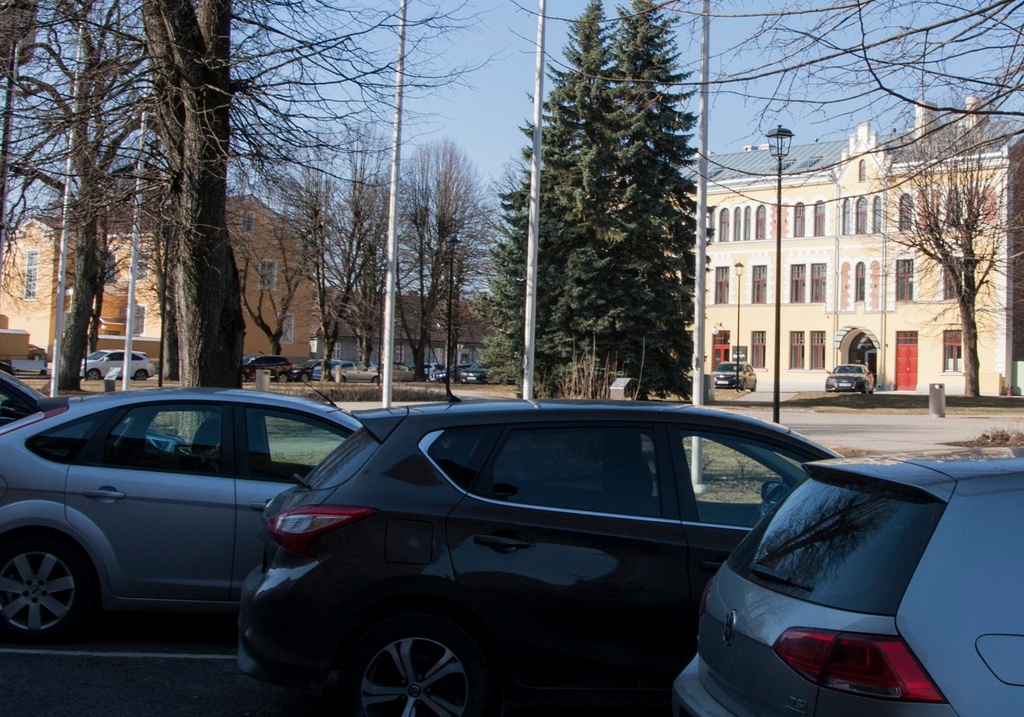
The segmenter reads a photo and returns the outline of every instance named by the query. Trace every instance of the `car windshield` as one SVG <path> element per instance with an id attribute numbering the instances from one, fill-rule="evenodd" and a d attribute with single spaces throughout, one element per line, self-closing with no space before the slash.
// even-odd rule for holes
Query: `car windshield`
<path id="1" fill-rule="evenodd" d="M 841 365 L 836 367 L 834 373 L 840 374 L 845 373 L 853 374 L 856 373 L 864 373 L 864 367 L 856 365 Z"/>
<path id="2" fill-rule="evenodd" d="M 714 370 L 717 372 L 730 372 L 734 373 L 740 370 L 737 364 L 733 363 L 721 363 L 716 366 Z"/>

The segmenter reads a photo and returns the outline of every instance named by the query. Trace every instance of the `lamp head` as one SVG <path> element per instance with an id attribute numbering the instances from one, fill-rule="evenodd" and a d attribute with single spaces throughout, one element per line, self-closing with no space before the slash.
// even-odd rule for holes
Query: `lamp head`
<path id="1" fill-rule="evenodd" d="M 779 159 L 786 157 L 789 153 L 793 135 L 791 131 L 778 124 L 777 128 L 766 134 L 769 141 L 769 149 L 772 157 Z"/>

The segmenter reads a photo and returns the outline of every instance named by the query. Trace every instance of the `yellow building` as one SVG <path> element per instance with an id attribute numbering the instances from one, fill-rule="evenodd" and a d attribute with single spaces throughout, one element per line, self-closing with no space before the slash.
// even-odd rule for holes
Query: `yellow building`
<path id="1" fill-rule="evenodd" d="M 776 271 L 778 162 L 766 144 L 729 155 L 711 155 L 708 172 L 709 239 L 706 308 L 707 371 L 738 353 L 759 375 L 758 390 L 772 390 L 774 375 L 776 287 L 780 288 L 780 390 L 823 390 L 828 371 L 839 363 L 864 363 L 875 373 L 879 390 L 928 391 L 930 384 L 943 384 L 947 394 L 964 393 L 961 325 L 957 301 L 942 273 L 926 256 L 895 241 L 906 228 L 909 190 L 901 177 L 909 176 L 905 158 L 882 142 L 869 123 L 863 123 L 847 140 L 793 145 L 782 163 L 781 275 Z M 979 300 L 978 323 L 979 384 L 982 394 L 999 394 L 1014 386 L 1019 394 L 1022 331 L 1014 310 L 1012 242 L 1016 241 L 1013 221 L 1019 147 L 1010 141 L 986 149 L 985 165 L 1003 194 L 998 203 L 1003 214 L 1002 234 L 990 238 L 998 250 L 997 269 Z M 931 119 L 919 114 L 918 125 Z"/>
<path id="2" fill-rule="evenodd" d="M 263 317 L 268 321 L 278 313 L 282 314 L 283 333 L 280 352 L 294 361 L 304 361 L 310 356 L 310 336 L 316 331 L 309 281 L 296 283 L 283 276 L 283 266 L 294 262 L 295 250 L 287 257 L 287 240 L 271 211 L 253 199 L 233 199 L 229 213 L 230 232 L 236 247 L 236 259 L 248 302 L 254 307 L 262 307 Z M 61 232 L 59 222 L 43 219 L 31 219 L 20 224 L 4 262 L 3 284 L 0 293 L 0 316 L 6 317 L 6 329 L 27 333 L 29 342 L 44 348 L 52 358 Z M 109 250 L 97 348 L 124 348 L 130 274 L 131 234 L 119 233 L 108 236 Z M 151 232 L 141 235 L 136 277 L 133 349 L 147 353 L 153 361 L 159 357 L 162 309 L 157 287 L 157 270 Z M 270 353 L 270 341 L 248 313 L 244 312 L 246 323 L 244 353 Z M 67 276 L 65 310 L 70 309 L 72 278 Z M 71 237 L 67 267 L 73 271 L 74 241 Z"/>

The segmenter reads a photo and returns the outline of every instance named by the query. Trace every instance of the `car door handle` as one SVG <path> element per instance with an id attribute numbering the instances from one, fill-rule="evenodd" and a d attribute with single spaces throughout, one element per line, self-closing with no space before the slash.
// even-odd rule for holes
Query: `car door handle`
<path id="1" fill-rule="evenodd" d="M 257 511 L 262 511 L 270 504 L 270 499 L 266 499 L 268 500 L 262 502 L 256 501 L 250 503 L 250 508 Z"/>
<path id="2" fill-rule="evenodd" d="M 476 544 L 492 548 L 498 552 L 507 554 L 522 549 L 527 549 L 533 547 L 533 542 L 519 537 L 495 535 L 474 535 L 474 542 Z"/>
<path id="3" fill-rule="evenodd" d="M 724 558 L 719 560 L 705 560 L 698 563 L 700 569 L 705 572 L 714 573 L 718 571 L 724 563 Z"/>
<path id="4" fill-rule="evenodd" d="M 126 494 L 111 487 L 105 487 L 98 489 L 89 489 L 83 490 L 82 494 L 86 497 L 105 499 L 118 499 L 126 497 Z"/>

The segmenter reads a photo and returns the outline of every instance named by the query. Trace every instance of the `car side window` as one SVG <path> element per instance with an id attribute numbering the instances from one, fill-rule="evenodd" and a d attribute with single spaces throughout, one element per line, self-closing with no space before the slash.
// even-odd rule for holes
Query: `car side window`
<path id="1" fill-rule="evenodd" d="M 216 474 L 224 472 L 222 444 L 222 410 L 220 406 L 198 407 L 163 404 L 159 405 L 134 407 L 127 412 L 108 435 L 104 444 L 102 462 L 104 466 L 201 474 Z"/>
<path id="2" fill-rule="evenodd" d="M 520 504 L 631 516 L 658 517 L 661 513 L 655 434 L 651 428 L 620 426 L 596 427 L 574 427 L 527 428 L 510 430 L 498 449 L 490 469 L 490 480 L 483 483 L 480 489 L 490 498 Z"/>
<path id="3" fill-rule="evenodd" d="M 426 453 L 438 468 L 462 489 L 468 491 L 477 477 L 502 430 L 501 426 L 472 426 L 449 429 L 428 437 Z"/>
<path id="4" fill-rule="evenodd" d="M 750 527 L 786 494 L 806 477 L 800 458 L 779 447 L 745 437 L 720 434 L 701 434 L 681 430 L 678 434 L 695 499 L 698 520 L 703 523 Z"/>
<path id="5" fill-rule="evenodd" d="M 248 451 L 249 474 L 251 478 L 291 483 L 295 474 L 305 476 L 328 455 L 351 435 L 351 431 L 346 428 L 305 416 L 284 411 L 255 407 L 246 407 L 245 411 Z"/>
<path id="6" fill-rule="evenodd" d="M 44 431 L 26 440 L 26 447 L 36 454 L 46 459 L 60 463 L 71 463 L 94 435 L 102 416 L 96 415 L 67 423 Z"/>

